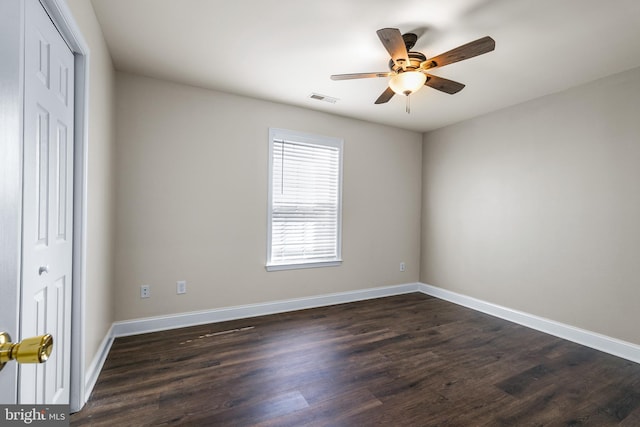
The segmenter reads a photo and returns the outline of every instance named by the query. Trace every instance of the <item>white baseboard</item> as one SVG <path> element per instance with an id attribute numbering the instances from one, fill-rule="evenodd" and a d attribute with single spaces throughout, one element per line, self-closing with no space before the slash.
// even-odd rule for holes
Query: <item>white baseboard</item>
<path id="1" fill-rule="evenodd" d="M 427 284 L 419 283 L 418 290 L 423 293 L 500 318 L 564 339 L 617 356 L 640 364 L 640 346 L 600 334 L 530 314 L 491 303 Z"/>
<path id="2" fill-rule="evenodd" d="M 114 329 L 113 324 L 107 332 L 101 343 L 95 356 L 85 374 L 85 385 L 84 404 L 88 401 L 109 353 L 114 339 L 113 331 Z"/>
<path id="3" fill-rule="evenodd" d="M 339 304 L 414 292 L 418 291 L 418 283 L 407 284 L 367 289 L 308 297 L 263 303 L 200 311 L 114 322 L 113 327 L 113 337 L 119 337 L 180 328 L 218 322 L 240 319 L 318 307 Z"/>

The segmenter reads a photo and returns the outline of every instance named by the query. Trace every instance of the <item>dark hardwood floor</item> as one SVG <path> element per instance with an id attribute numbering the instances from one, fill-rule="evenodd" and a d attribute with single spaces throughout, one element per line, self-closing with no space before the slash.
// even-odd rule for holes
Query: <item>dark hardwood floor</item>
<path id="1" fill-rule="evenodd" d="M 640 426 L 640 365 L 440 300 L 419 293 L 116 339 L 87 407 L 71 417 L 71 425 L 138 426 L 184 425 L 205 426 L 540 426 L 609 425 Z"/>

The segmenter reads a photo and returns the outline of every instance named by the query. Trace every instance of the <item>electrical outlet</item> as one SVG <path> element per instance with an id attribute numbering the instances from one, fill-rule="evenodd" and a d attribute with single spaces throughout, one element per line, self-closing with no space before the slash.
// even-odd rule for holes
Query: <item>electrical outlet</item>
<path id="1" fill-rule="evenodd" d="M 186 281 L 177 281 L 176 284 L 176 293 L 179 294 L 184 294 L 187 292 L 186 287 Z"/>
<path id="2" fill-rule="evenodd" d="M 150 285 L 142 285 L 140 288 L 140 298 L 149 298 L 150 296 Z"/>
<path id="3" fill-rule="evenodd" d="M 401 272 L 404 272 L 406 270 L 406 266 L 404 262 L 400 262 L 400 264 L 399 268 Z"/>

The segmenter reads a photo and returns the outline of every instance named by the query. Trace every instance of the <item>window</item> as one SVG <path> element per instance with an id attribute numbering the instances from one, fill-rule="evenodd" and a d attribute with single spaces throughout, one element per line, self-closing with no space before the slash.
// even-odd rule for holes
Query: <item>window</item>
<path id="1" fill-rule="evenodd" d="M 269 171 L 267 271 L 277 270 L 340 265 L 341 261 L 341 200 L 343 139 L 319 136 L 281 129 L 271 128 L 269 138 Z"/>

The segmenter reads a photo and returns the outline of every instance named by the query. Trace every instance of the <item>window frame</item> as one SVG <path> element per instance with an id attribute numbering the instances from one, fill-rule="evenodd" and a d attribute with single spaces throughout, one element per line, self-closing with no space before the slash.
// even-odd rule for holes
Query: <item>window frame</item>
<path id="1" fill-rule="evenodd" d="M 267 271 L 272 271 L 339 266 L 342 264 L 342 207 L 343 171 L 344 139 L 279 128 L 269 128 L 268 173 L 267 229 L 267 256 L 265 267 Z M 336 227 L 337 231 L 336 242 L 336 257 L 329 260 L 311 261 L 307 260 L 303 261 L 277 262 L 272 262 L 272 244 L 273 204 L 273 165 L 274 145 L 276 141 L 303 143 L 335 147 L 339 150 L 338 162 L 337 221 Z"/>

